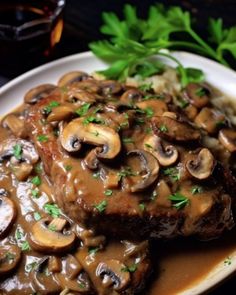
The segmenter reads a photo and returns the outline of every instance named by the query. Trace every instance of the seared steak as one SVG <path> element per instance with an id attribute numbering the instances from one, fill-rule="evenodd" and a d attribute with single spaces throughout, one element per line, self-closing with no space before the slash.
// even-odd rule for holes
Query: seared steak
<path id="1" fill-rule="evenodd" d="M 203 239 L 217 238 L 224 230 L 234 227 L 231 189 L 235 187 L 235 179 L 225 180 L 228 167 L 220 174 L 214 153 L 202 146 L 201 139 L 205 134 L 196 125 L 191 123 L 188 117 L 174 102 L 169 95 L 163 94 L 157 95 L 151 91 L 147 93 L 142 90 L 125 86 L 113 81 L 98 81 L 88 77 L 88 80 L 73 83 L 66 87 L 59 88 L 30 107 L 27 122 L 28 131 L 42 159 L 45 170 L 53 184 L 58 205 L 74 220 L 95 228 L 100 232 L 116 236 L 141 238 L 145 237 L 170 238 L 180 235 L 196 235 Z"/>

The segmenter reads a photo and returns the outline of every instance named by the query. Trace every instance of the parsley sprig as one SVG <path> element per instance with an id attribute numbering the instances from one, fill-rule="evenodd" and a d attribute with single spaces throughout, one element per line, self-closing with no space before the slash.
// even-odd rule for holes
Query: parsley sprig
<path id="1" fill-rule="evenodd" d="M 108 78 L 124 80 L 128 76 L 139 75 L 145 78 L 163 71 L 164 65 L 158 59 L 158 64 L 149 59 L 154 55 L 163 56 L 175 62 L 180 75 L 182 86 L 186 86 L 189 82 L 199 82 L 203 80 L 204 76 L 201 70 L 190 68 L 184 68 L 182 64 L 173 56 L 169 54 L 169 50 L 174 50 L 179 49 L 191 51 L 211 58 L 225 65 L 229 65 L 226 59 L 226 54 L 229 53 L 236 59 L 236 26 L 226 29 L 224 28 L 222 19 L 210 19 L 208 29 L 208 37 L 206 41 L 197 33 L 194 27 L 194 22 L 189 12 L 183 10 L 179 7 L 165 7 L 160 4 L 150 6 L 147 18 L 143 19 L 138 17 L 136 10 L 132 5 L 126 4 L 124 7 L 124 19 L 119 19 L 117 15 L 111 12 L 103 12 L 102 17 L 104 23 L 101 28 L 101 32 L 110 38 L 107 40 L 102 40 L 90 43 L 90 47 L 94 54 L 112 65 L 107 69 L 100 72 Z"/>
<path id="2" fill-rule="evenodd" d="M 178 192 L 177 192 L 173 194 L 168 197 L 168 199 L 172 202 L 172 206 L 176 208 L 178 210 L 182 209 L 183 208 L 187 205 L 188 205 L 190 201 L 189 200 L 189 199 L 180 193 Z"/>

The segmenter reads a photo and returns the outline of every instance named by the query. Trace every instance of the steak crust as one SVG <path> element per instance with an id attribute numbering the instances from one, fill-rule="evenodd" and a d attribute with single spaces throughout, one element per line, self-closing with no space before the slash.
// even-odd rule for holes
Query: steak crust
<path id="1" fill-rule="evenodd" d="M 233 178 L 225 180 L 228 174 L 225 168 L 221 167 L 223 173 L 213 173 L 209 179 L 202 181 L 197 180 L 189 176 L 184 164 L 190 154 L 192 158 L 191 149 L 199 149 L 200 144 L 192 146 L 190 145 L 176 144 L 179 154 L 179 160 L 170 167 L 178 172 L 178 179 L 173 179 L 173 175 L 167 173 L 167 167 L 161 168 L 157 179 L 146 189 L 140 192 L 133 192 L 129 190 L 129 184 L 135 181 L 130 174 L 120 178 L 118 185 L 113 189 L 107 188 L 105 180 L 111 170 L 113 174 L 121 171 L 121 167 L 126 167 L 126 160 L 123 156 L 133 149 L 141 149 L 144 136 L 143 128 L 150 127 L 148 120 L 144 126 L 131 128 L 119 131 L 119 135 L 127 138 L 132 136 L 135 140 L 131 147 L 124 142 L 121 152 L 115 160 L 97 159 L 98 167 L 91 169 L 86 166 L 85 159 L 95 147 L 85 143 L 79 152 L 69 153 L 63 149 L 60 139 L 57 135 L 69 122 L 75 118 L 76 113 L 60 122 L 48 122 L 44 110 L 51 105 L 56 104 L 78 107 L 69 94 L 70 90 L 65 93 L 64 89 L 57 89 L 50 95 L 29 108 L 27 119 L 27 126 L 31 139 L 35 144 L 43 163 L 46 172 L 54 187 L 57 203 L 72 219 L 95 229 L 100 232 L 124 238 L 172 238 L 176 236 L 184 236 L 195 235 L 203 239 L 211 239 L 217 237 L 226 229 L 231 229 L 234 225 L 232 210 L 232 198 L 229 187 L 235 189 L 235 182 Z M 107 96 L 99 90 L 100 81 L 96 81 L 95 92 L 89 92 L 95 96 L 95 101 L 92 105 L 91 110 L 95 115 L 94 108 L 100 107 L 99 115 L 107 122 L 115 122 L 107 119 L 111 115 L 117 114 L 129 113 L 132 118 L 128 124 L 132 125 L 132 120 L 137 120 L 137 115 L 132 117 L 134 111 L 117 107 L 124 93 L 131 90 L 123 86 L 119 94 L 115 94 L 116 103 L 108 107 L 106 102 Z M 168 196 L 179 193 L 188 199 L 187 205 L 182 207 L 171 201 Z M 193 186 L 201 186 L 202 190 L 195 195 L 192 191 Z M 47 141 L 41 142 L 37 139 L 43 134 L 47 137 Z M 80 88 L 80 83 L 76 82 L 76 87 Z M 219 174 L 222 179 L 219 183 Z"/>

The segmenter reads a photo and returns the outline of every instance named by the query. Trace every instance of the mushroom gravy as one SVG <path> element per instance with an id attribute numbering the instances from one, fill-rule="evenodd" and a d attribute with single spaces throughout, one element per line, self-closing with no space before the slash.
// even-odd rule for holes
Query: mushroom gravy
<path id="1" fill-rule="evenodd" d="M 95 81 L 84 73 L 76 72 L 65 75 L 60 80 L 58 86 L 46 84 L 31 90 L 26 94 L 24 105 L 3 119 L 0 129 L 0 216 L 0 291 L 4 294 L 133 294 L 138 292 L 154 294 L 175 294 L 203 276 L 236 247 L 236 240 L 230 236 L 230 244 L 226 248 L 220 240 L 212 242 L 196 242 L 189 238 L 166 242 L 151 242 L 151 253 L 147 238 L 197 235 L 204 239 L 216 238 L 226 229 L 231 229 L 234 225 L 232 203 L 229 188 L 235 188 L 233 176 L 228 171 L 234 150 L 234 128 L 224 114 L 212 107 L 208 88 L 204 85 L 190 84 L 182 93 L 187 105 L 181 109 L 171 95 L 125 86 L 113 81 Z M 221 150 L 209 146 L 209 140 L 219 140 Z M 225 186 L 218 183 L 219 177 L 229 178 Z M 224 158 L 223 167 L 216 161 Z M 156 278 L 153 285 L 150 278 L 151 274 Z M 150 259 L 154 265 L 155 275 L 152 269 Z M 190 125 L 189 120 L 196 122 Z"/>

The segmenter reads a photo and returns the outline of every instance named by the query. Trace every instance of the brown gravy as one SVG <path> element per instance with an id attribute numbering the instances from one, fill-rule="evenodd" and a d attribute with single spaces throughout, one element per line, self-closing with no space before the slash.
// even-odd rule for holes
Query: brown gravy
<path id="1" fill-rule="evenodd" d="M 217 240 L 206 242 L 200 242 L 193 239 L 179 239 L 166 242 L 153 242 L 152 247 L 153 256 L 152 261 L 154 265 L 155 272 L 148 284 L 145 293 L 151 295 L 173 295 L 190 287 L 200 280 L 220 262 L 224 264 L 224 260 L 236 249 L 236 236 L 234 230 Z M 45 212 L 43 208 L 46 203 L 55 203 L 55 199 L 51 189 L 51 185 L 46 175 L 42 172 L 41 176 L 42 184 L 38 187 L 39 191 L 40 197 L 32 198 L 32 183 L 25 181 L 21 181 L 16 185 L 15 179 L 8 164 L 0 164 L 0 188 L 4 188 L 9 191 L 14 202 L 18 210 L 18 214 L 10 233 L 5 238 L 0 241 L 1 246 L 8 244 L 15 244 L 14 237 L 17 229 L 23 230 L 23 234 L 28 240 L 35 212 L 40 214 L 41 218 L 46 217 Z M 93 274 L 98 264 L 103 261 L 104 257 L 107 259 L 117 259 L 129 265 L 133 265 L 136 261 L 143 262 L 146 258 L 143 250 L 138 252 L 137 256 L 124 259 L 127 248 L 124 241 L 110 242 L 108 247 L 97 253 L 96 260 L 89 252 L 89 246 L 82 245 L 79 250 L 72 253 L 90 276 L 93 283 L 99 286 L 96 290 L 101 290 L 99 294 L 106 294 L 103 287 L 99 285 L 98 278 Z M 42 294 L 41 293 L 35 293 L 35 289 L 32 283 L 31 271 L 34 266 L 45 255 L 32 249 L 23 253 L 21 261 L 15 273 L 11 273 L 6 277 L 0 277 L 0 294 Z M 0 142 L 9 136 L 8 131 L 4 128 L 0 127 Z M 77 227 L 66 215 L 60 214 L 70 222 L 72 228 Z M 62 273 L 67 271 L 66 262 L 62 262 Z M 83 277 L 78 281 L 86 287 L 87 281 Z M 53 278 L 50 286 L 57 286 Z M 75 292 L 82 292 L 77 294 L 83 294 L 83 290 L 75 289 Z M 61 255 L 59 258 L 63 261 L 67 259 Z M 69 269 L 73 268 L 71 262 L 68 267 Z M 49 294 L 45 289 L 43 294 Z M 94 186 L 94 193 L 98 187 Z M 60 283 L 63 278 L 59 277 Z M 87 294 L 92 294 L 89 290 Z M 102 237 L 94 237 L 99 239 Z"/>

